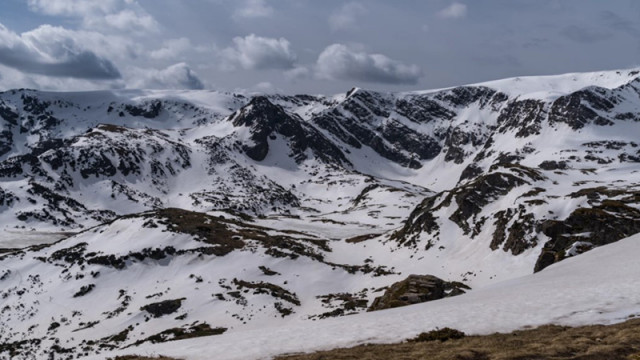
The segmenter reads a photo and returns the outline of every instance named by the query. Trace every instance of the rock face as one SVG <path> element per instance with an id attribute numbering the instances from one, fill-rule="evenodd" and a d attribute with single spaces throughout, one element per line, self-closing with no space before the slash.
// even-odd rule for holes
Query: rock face
<path id="1" fill-rule="evenodd" d="M 448 282 L 431 275 L 416 275 L 414 274 L 407 277 L 405 280 L 395 283 L 388 288 L 382 296 L 376 298 L 368 309 L 368 311 L 373 311 L 405 306 L 430 301 L 463 294 L 469 287 L 459 282 Z"/>
<path id="2" fill-rule="evenodd" d="M 534 271 L 537 272 L 554 263 L 562 260 L 567 257 L 575 255 L 595 247 L 612 243 L 636 233 L 640 232 L 640 212 L 637 208 L 637 192 L 629 191 L 628 196 L 622 200 L 604 200 L 598 205 L 588 208 L 579 208 L 572 212 L 564 221 L 548 220 L 540 225 L 541 229 L 550 239 L 545 245 L 536 263 Z M 607 189 L 584 189 L 589 190 L 591 194 L 606 193 Z"/>
<path id="3" fill-rule="evenodd" d="M 162 302 L 152 303 L 141 307 L 141 310 L 146 311 L 154 317 L 159 317 L 170 314 L 174 313 L 182 306 L 182 302 L 186 299 L 182 298 L 180 299 L 168 300 L 160 301 Z"/>
<path id="4" fill-rule="evenodd" d="M 295 158 L 297 162 L 302 162 L 308 158 L 307 150 L 309 150 L 326 163 L 336 163 L 340 165 L 349 163 L 340 149 L 317 130 L 304 122 L 298 117 L 287 114 L 283 108 L 272 103 L 265 96 L 257 96 L 251 100 L 249 104 L 230 116 L 233 125 L 237 127 L 247 126 L 250 130 L 252 143 L 242 145 L 243 149 L 250 158 L 256 161 L 263 161 L 269 152 L 269 139 L 274 140 L 279 135 L 289 140 L 289 144 L 291 148 L 290 156 Z"/>

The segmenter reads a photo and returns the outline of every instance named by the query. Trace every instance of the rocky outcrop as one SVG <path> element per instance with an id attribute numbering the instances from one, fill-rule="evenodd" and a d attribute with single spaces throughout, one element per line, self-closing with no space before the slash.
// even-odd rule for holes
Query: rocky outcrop
<path id="1" fill-rule="evenodd" d="M 600 115 L 597 111 L 609 111 L 615 107 L 617 100 L 607 89 L 594 87 L 592 88 L 578 91 L 568 95 L 560 97 L 552 103 L 549 119 L 550 122 L 561 122 L 565 123 L 573 129 L 576 130 L 583 128 L 586 124 L 591 123 L 602 126 L 607 125 L 613 125 L 612 121 Z"/>
<path id="2" fill-rule="evenodd" d="M 509 130 L 515 131 L 515 137 L 526 137 L 539 134 L 543 122 L 547 114 L 545 110 L 545 103 L 539 100 L 526 99 L 528 100 L 516 101 L 510 103 L 503 109 L 498 117 L 497 121 L 500 127 L 500 132 L 505 132 Z"/>
<path id="3" fill-rule="evenodd" d="M 270 102 L 266 97 L 259 96 L 252 99 L 250 103 L 231 116 L 230 119 L 235 127 L 245 126 L 250 128 L 252 143 L 243 143 L 242 148 L 250 158 L 256 161 L 261 161 L 265 159 L 269 151 L 269 140 L 275 140 L 278 134 L 288 140 L 291 151 L 289 155 L 299 163 L 307 159 L 307 150 L 311 150 L 315 156 L 326 163 L 349 164 L 341 150 L 317 130 L 297 117 L 286 113 L 283 108 Z"/>
<path id="4" fill-rule="evenodd" d="M 383 95 L 358 89 L 351 90 L 346 100 L 337 107 L 313 119 L 313 123 L 322 129 L 330 133 L 339 140 L 355 148 L 369 147 L 383 157 L 403 166 L 416 169 L 421 167 L 421 161 L 432 159 L 440 153 L 442 147 L 437 139 L 421 132 L 416 131 L 393 118 L 389 110 L 393 109 L 393 104 Z M 411 116 L 410 120 L 418 122 L 427 122 L 431 119 L 439 117 L 450 118 L 451 114 L 433 102 L 420 101 L 419 106 L 424 106 L 424 110 L 434 113 L 415 115 L 422 110 L 413 109 L 405 102 L 400 102 L 404 114 Z"/>
<path id="5" fill-rule="evenodd" d="M 470 290 L 470 288 L 464 284 L 459 282 L 448 282 L 431 275 L 410 275 L 405 280 L 395 283 L 388 288 L 382 296 L 376 298 L 368 309 L 368 311 L 374 311 L 410 305 L 444 298 L 459 295 L 465 293 L 465 290 Z"/>
<path id="6" fill-rule="evenodd" d="M 139 309 L 147 312 L 156 318 L 166 315 L 174 313 L 182 306 L 182 302 L 186 299 L 184 298 L 179 299 L 165 300 L 164 301 L 148 304 Z"/>
<path id="7" fill-rule="evenodd" d="M 590 208 L 579 208 L 575 210 L 564 220 L 549 220 L 542 223 L 539 230 L 549 237 L 550 239 L 545 245 L 535 265 L 534 272 L 540 271 L 556 262 L 560 261 L 569 256 L 575 255 L 571 250 L 576 243 L 583 244 L 588 242 L 589 248 L 609 244 L 640 232 L 640 210 L 622 201 L 612 200 L 604 200 L 601 204 Z"/>

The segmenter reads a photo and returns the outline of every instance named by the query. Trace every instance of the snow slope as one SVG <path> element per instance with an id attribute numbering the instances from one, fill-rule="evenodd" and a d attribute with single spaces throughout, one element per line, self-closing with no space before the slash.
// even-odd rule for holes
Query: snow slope
<path id="1" fill-rule="evenodd" d="M 160 354 L 194 360 L 209 360 L 214 353 L 217 358 L 232 360 L 249 359 L 265 359 L 284 353 L 305 352 L 370 343 L 390 343 L 413 337 L 421 332 L 444 327 L 452 327 L 470 334 L 485 334 L 503 332 L 551 323 L 574 326 L 599 323 L 610 324 L 640 316 L 640 281 L 640 235 L 636 235 L 552 266 L 539 273 L 502 282 L 456 297 L 421 304 L 311 323 L 293 324 L 244 331 L 241 335 L 236 333 L 148 346 L 115 352 L 109 355 L 138 354 Z"/>

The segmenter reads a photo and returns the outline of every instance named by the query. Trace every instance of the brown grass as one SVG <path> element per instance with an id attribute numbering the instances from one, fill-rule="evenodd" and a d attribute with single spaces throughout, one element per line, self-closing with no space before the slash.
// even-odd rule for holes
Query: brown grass
<path id="1" fill-rule="evenodd" d="M 118 356 L 113 359 L 114 360 L 180 360 L 182 359 L 173 358 L 162 356 L 153 357 L 134 355 L 126 355 L 122 356 Z M 112 360 L 110 357 L 108 360 Z"/>
<path id="2" fill-rule="evenodd" d="M 284 360 L 363 360 L 382 359 L 405 360 L 421 359 L 438 360 L 596 360 L 640 360 L 640 318 L 609 326 L 597 325 L 571 328 L 553 325 L 547 325 L 535 329 L 516 331 L 506 334 L 495 334 L 483 336 L 470 336 L 449 341 L 409 342 L 385 345 L 364 345 L 351 348 L 341 349 L 305 354 L 284 355 L 275 359 Z"/>

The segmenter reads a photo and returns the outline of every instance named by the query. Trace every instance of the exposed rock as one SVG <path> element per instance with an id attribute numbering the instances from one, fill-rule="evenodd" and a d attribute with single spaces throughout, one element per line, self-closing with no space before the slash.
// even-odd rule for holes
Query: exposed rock
<path id="1" fill-rule="evenodd" d="M 423 232 L 434 236 L 438 234 L 440 227 L 433 213 L 443 206 L 447 206 L 451 201 L 451 195 L 441 193 L 426 198 L 417 206 L 416 206 L 409 216 L 408 220 L 404 222 L 404 226 L 398 230 L 394 231 L 390 238 L 405 246 L 415 246 L 419 235 Z M 440 199 L 444 197 L 444 200 Z"/>
<path id="2" fill-rule="evenodd" d="M 364 145 L 370 147 L 381 156 L 399 164 L 412 168 L 418 168 L 422 167 L 420 160 L 432 159 L 440 153 L 442 147 L 436 139 L 423 133 L 415 131 L 393 118 L 387 109 L 392 106 L 388 99 L 379 94 L 358 89 L 350 92 L 349 96 L 338 108 L 314 118 L 313 121 L 316 125 L 330 133 L 338 139 L 356 148 L 360 148 Z M 419 117 L 411 120 L 418 122 L 425 122 L 430 118 L 451 115 L 441 111 L 440 106 L 430 106 L 421 101 L 423 106 L 436 111 L 433 115 L 423 114 Z M 408 108 L 408 104 L 400 102 L 403 104 L 403 112 L 411 116 L 416 115 Z"/>
<path id="3" fill-rule="evenodd" d="M 458 182 L 460 182 L 464 180 L 471 179 L 482 174 L 483 170 L 479 167 L 476 165 L 472 163 L 473 164 L 470 164 L 463 170 L 461 174 Z"/>
<path id="4" fill-rule="evenodd" d="M 486 175 L 480 176 L 473 181 L 455 190 L 455 200 L 458 206 L 455 212 L 449 218 L 467 233 L 470 229 L 469 219 L 480 212 L 484 206 L 488 204 L 496 198 L 508 194 L 513 188 L 529 183 L 521 177 L 505 172 L 495 172 Z"/>
<path id="5" fill-rule="evenodd" d="M 251 159 L 261 161 L 265 159 L 269 151 L 269 140 L 273 138 L 276 133 L 288 139 L 292 151 L 289 156 L 294 157 L 297 162 L 301 162 L 307 159 L 306 150 L 310 150 L 320 159 L 326 163 L 349 164 L 341 150 L 317 130 L 297 117 L 286 113 L 282 107 L 273 104 L 265 97 L 259 96 L 252 99 L 250 103 L 236 113 L 229 117 L 235 127 L 243 126 L 250 127 L 252 144 L 243 144 L 242 148 Z"/>
<path id="6" fill-rule="evenodd" d="M 640 210 L 615 200 L 604 200 L 600 205 L 589 208 L 579 208 L 575 210 L 564 220 L 550 220 L 543 222 L 538 229 L 551 239 L 545 244 L 534 268 L 534 272 L 539 271 L 552 264 L 561 260 L 572 254 L 567 253 L 574 243 L 581 242 L 588 242 L 595 247 L 611 243 L 640 232 Z"/>
<path id="7" fill-rule="evenodd" d="M 172 341 L 208 336 L 220 335 L 227 331 L 227 328 L 221 327 L 211 328 L 209 324 L 205 323 L 201 323 L 188 326 L 168 329 L 143 339 L 137 340 L 133 345 L 137 346 L 146 342 L 150 342 L 154 344 Z"/>
<path id="8" fill-rule="evenodd" d="M 485 139 L 481 136 L 472 131 L 465 130 L 460 127 L 455 127 L 449 134 L 444 144 L 448 147 L 445 157 L 445 161 L 451 161 L 457 164 L 463 163 L 467 154 L 464 147 L 470 144 L 474 147 L 478 147 L 484 143 Z"/>
<path id="9" fill-rule="evenodd" d="M 515 101 L 508 104 L 498 117 L 498 123 L 500 127 L 500 131 L 504 133 L 508 130 L 516 131 L 515 137 L 527 137 L 533 135 L 539 135 L 542 123 L 547 115 L 544 102 L 538 100 L 528 99 L 521 101 Z"/>
<path id="10" fill-rule="evenodd" d="M 461 86 L 438 93 L 436 99 L 443 101 L 457 107 L 464 107 L 476 102 L 482 107 L 483 107 L 489 104 L 494 104 L 502 102 L 506 100 L 506 94 L 498 93 L 496 90 L 483 86 Z"/>
<path id="11" fill-rule="evenodd" d="M 429 97 L 417 95 L 406 99 L 400 99 L 396 101 L 396 111 L 410 120 L 419 123 L 427 123 L 439 119 L 449 120 L 455 117 L 455 113 L 439 104 L 438 102 L 428 98 Z"/>
<path id="12" fill-rule="evenodd" d="M 493 234 L 493 238 L 489 248 L 496 250 L 503 244 L 503 251 L 510 251 L 514 255 L 518 255 L 524 252 L 524 251 L 537 245 L 536 222 L 533 213 L 526 213 L 526 209 L 524 205 L 520 205 L 517 210 L 515 208 L 511 208 L 497 212 L 494 216 L 496 227 Z"/>
<path id="13" fill-rule="evenodd" d="M 185 298 L 179 298 L 181 299 L 164 300 L 164 301 L 148 304 L 140 308 L 140 310 L 145 311 L 157 318 L 162 316 L 174 313 L 180 308 Z"/>
<path id="14" fill-rule="evenodd" d="M 162 102 L 158 100 L 155 100 L 150 102 L 136 106 L 137 105 L 131 105 L 129 104 L 125 105 L 125 109 L 130 115 L 135 116 L 140 116 L 151 119 L 157 117 L 160 113 L 162 109 Z"/>
<path id="15" fill-rule="evenodd" d="M 573 129 L 576 130 L 583 128 L 586 124 L 591 123 L 598 125 L 613 125 L 612 121 L 605 118 L 598 114 L 596 110 L 609 111 L 615 106 L 615 97 L 612 96 L 607 89 L 593 87 L 593 88 L 578 91 L 568 95 L 560 97 L 553 102 L 549 116 L 550 123 L 561 122 L 565 123 Z"/>
<path id="16" fill-rule="evenodd" d="M 458 295 L 465 293 L 465 290 L 471 289 L 464 284 L 459 282 L 447 282 L 437 277 L 430 275 L 410 275 L 405 280 L 395 283 L 388 288 L 382 296 L 376 298 L 367 311 L 373 311 L 410 305 Z"/>
<path id="17" fill-rule="evenodd" d="M 557 170 L 564 170 L 568 169 L 568 165 L 567 165 L 566 161 L 547 160 L 542 162 L 538 165 L 538 167 L 544 170 L 550 170 L 548 171 Z"/>

